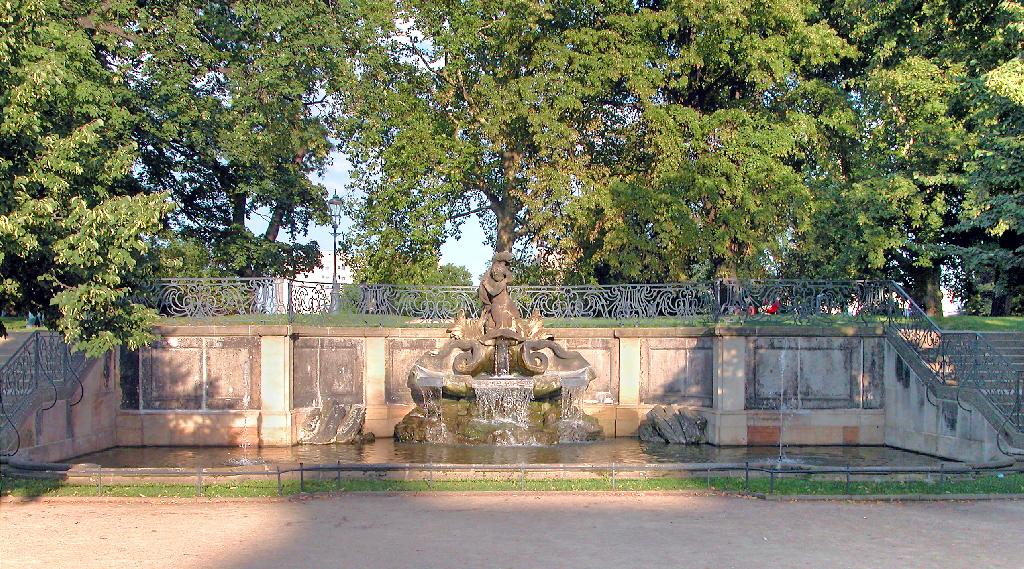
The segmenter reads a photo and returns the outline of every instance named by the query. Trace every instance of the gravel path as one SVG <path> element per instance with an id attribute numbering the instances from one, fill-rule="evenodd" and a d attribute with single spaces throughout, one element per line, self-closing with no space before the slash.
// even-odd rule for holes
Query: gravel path
<path id="1" fill-rule="evenodd" d="M 158 500 L 68 499 L 0 503 L 0 566 L 4 568 L 56 567 L 235 568 L 515 568 L 678 567 L 682 569 L 743 567 L 778 568 L 982 567 L 1019 569 L 1024 566 L 1024 501 L 879 503 L 809 502 L 769 502 L 742 498 L 669 494 L 443 494 L 350 495 L 300 500 Z"/>

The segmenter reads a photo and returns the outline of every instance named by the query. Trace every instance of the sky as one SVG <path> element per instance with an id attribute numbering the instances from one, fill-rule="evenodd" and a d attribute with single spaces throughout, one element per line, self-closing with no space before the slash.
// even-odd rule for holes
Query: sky
<path id="1" fill-rule="evenodd" d="M 441 246 L 441 262 L 463 266 L 468 269 L 475 280 L 483 273 L 492 255 L 491 247 L 485 244 L 485 235 L 475 216 L 464 222 L 461 238 L 451 239 Z M 350 166 L 342 154 L 336 152 L 333 156 L 333 164 L 327 168 L 323 176 L 313 176 L 314 180 L 326 186 L 329 195 L 336 191 L 340 195 L 344 195 L 346 187 L 350 179 L 349 174 Z M 308 238 L 317 241 L 327 260 L 332 254 L 332 230 L 330 226 L 311 226 Z M 257 216 L 250 220 L 250 228 L 255 231 L 260 231 L 266 224 L 265 220 Z M 339 234 L 351 224 L 351 220 L 345 219 L 339 228 Z M 329 261 L 325 261 L 325 266 L 329 267 Z"/>

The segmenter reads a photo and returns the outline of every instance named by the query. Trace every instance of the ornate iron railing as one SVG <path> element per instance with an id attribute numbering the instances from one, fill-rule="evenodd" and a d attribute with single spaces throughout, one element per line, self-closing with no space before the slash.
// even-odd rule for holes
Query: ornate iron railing
<path id="1" fill-rule="evenodd" d="M 51 409 L 69 385 L 77 388 L 78 393 L 71 406 L 80 402 L 84 394 L 81 376 L 87 361 L 84 354 L 72 352 L 60 333 L 37 331 L 28 336 L 24 342 L 0 368 L 0 442 L 0 456 L 11 456 L 20 448 L 21 438 L 18 427 L 26 412 L 33 411 L 35 404 L 43 405 L 40 409 Z"/>
<path id="2" fill-rule="evenodd" d="M 773 280 L 694 281 L 682 283 L 566 286 L 512 286 L 509 291 L 524 315 L 537 311 L 546 318 L 601 318 L 625 321 L 654 318 L 715 320 L 736 317 L 748 320 L 805 321 L 815 319 L 860 321 L 885 318 L 891 299 L 887 281 Z M 451 319 L 461 310 L 471 317 L 478 313 L 480 304 L 475 286 L 425 286 L 378 284 L 338 284 L 266 278 L 163 279 L 141 297 L 167 317 L 198 319 L 226 316 L 284 316 L 290 321 L 302 315 L 354 314 L 400 316 L 430 321 Z"/>
<path id="3" fill-rule="evenodd" d="M 892 307 L 887 319 L 887 325 L 891 333 L 913 350 L 921 361 L 931 372 L 931 377 L 920 378 L 929 386 L 949 386 L 961 391 L 966 389 L 973 390 L 984 398 L 997 412 L 1003 424 L 993 425 L 998 428 L 1006 426 L 1018 431 L 1024 431 L 1024 379 L 1007 358 L 988 342 L 981 334 L 974 332 L 944 332 L 921 308 L 898 283 L 890 283 Z"/>
<path id="4" fill-rule="evenodd" d="M 640 284 L 576 286 L 511 286 L 510 293 L 524 315 L 538 311 L 544 318 L 563 319 L 595 318 L 617 320 L 624 325 L 648 318 L 671 321 L 742 322 L 885 324 L 893 337 L 907 344 L 931 373 L 921 379 L 931 387 L 942 385 L 975 390 L 988 400 L 1007 424 L 1024 431 L 1021 376 L 1006 359 L 980 335 L 944 333 L 898 284 L 889 281 L 763 279 L 699 281 L 669 284 Z M 161 279 L 144 297 L 165 316 L 192 319 L 233 316 L 293 322 L 300 317 L 339 314 L 394 316 L 433 321 L 452 319 L 460 310 L 473 317 L 480 311 L 476 287 L 369 284 L 334 284 L 270 278 Z"/>

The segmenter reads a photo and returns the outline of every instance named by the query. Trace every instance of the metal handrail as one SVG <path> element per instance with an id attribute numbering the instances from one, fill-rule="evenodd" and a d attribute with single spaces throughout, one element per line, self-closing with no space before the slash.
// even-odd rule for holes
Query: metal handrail
<path id="1" fill-rule="evenodd" d="M 1024 431 L 1024 377 L 1014 370 L 1009 360 L 979 333 L 951 333 L 944 330 L 933 321 L 898 283 L 891 282 L 892 290 L 897 299 L 906 305 L 907 314 L 901 318 L 891 313 L 888 319 L 888 326 L 900 340 L 910 347 L 933 376 L 930 380 L 920 377 L 930 391 L 936 384 L 956 387 L 958 401 L 963 390 L 968 389 L 980 395 L 1002 418 L 993 425 L 997 431 L 1008 426 L 1017 431 Z M 974 341 L 966 343 L 958 339 L 962 336 L 969 336 Z M 907 320 L 921 325 L 906 325 Z M 1006 400 L 1007 394 L 1013 400 Z"/>
<path id="2" fill-rule="evenodd" d="M 78 390 L 78 396 L 70 404 L 77 405 L 84 397 L 84 388 L 80 377 L 87 361 L 84 354 L 73 352 L 60 334 L 52 332 L 34 331 L 0 368 L 0 438 L 7 432 L 13 433 L 13 443 L 0 448 L 0 456 L 10 456 L 18 452 L 21 444 L 21 435 L 18 430 L 18 424 L 29 407 L 36 400 L 40 391 L 48 385 L 53 396 L 42 401 L 39 410 L 51 409 L 56 404 L 64 387 L 73 381 Z"/>

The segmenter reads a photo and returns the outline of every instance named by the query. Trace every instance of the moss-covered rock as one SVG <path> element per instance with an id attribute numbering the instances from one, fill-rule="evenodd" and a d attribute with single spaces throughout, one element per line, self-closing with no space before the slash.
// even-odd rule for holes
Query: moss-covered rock
<path id="1" fill-rule="evenodd" d="M 419 405 L 411 411 L 396 425 L 394 433 L 397 440 L 404 442 L 426 442 L 440 444 L 548 445 L 564 442 L 580 442 L 601 439 L 601 429 L 594 417 L 584 414 L 581 419 L 574 421 L 564 421 L 561 417 L 561 405 L 559 401 L 534 401 L 530 403 L 528 419 L 525 424 L 503 421 L 487 421 L 479 419 L 476 401 L 468 400 L 441 400 L 440 405 L 440 417 L 436 412 L 426 413 Z"/>

